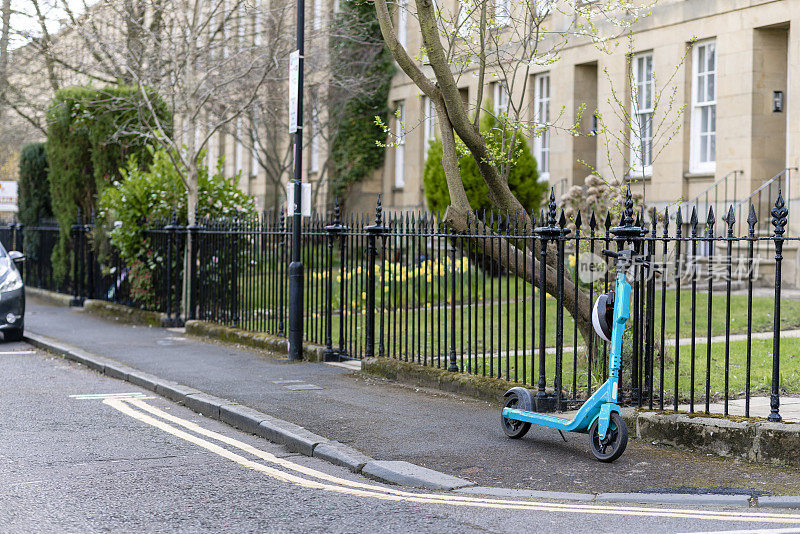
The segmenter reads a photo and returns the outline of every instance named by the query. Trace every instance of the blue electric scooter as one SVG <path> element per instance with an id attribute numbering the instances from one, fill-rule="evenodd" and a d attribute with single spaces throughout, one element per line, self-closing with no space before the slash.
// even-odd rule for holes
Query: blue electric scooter
<path id="1" fill-rule="evenodd" d="M 573 419 L 569 420 L 540 413 L 533 411 L 534 401 L 531 391 L 522 387 L 515 387 L 506 392 L 502 416 L 502 429 L 509 438 L 519 438 L 525 435 L 533 423 L 562 431 L 570 431 L 589 434 L 591 451 L 598 460 L 611 463 L 622 455 L 627 445 L 628 432 L 617 402 L 619 390 L 623 332 L 628 318 L 631 293 L 631 286 L 627 278 L 627 272 L 638 259 L 631 250 L 614 251 L 603 250 L 604 255 L 614 258 L 617 272 L 615 292 L 601 295 L 594 304 L 592 315 L 593 327 L 600 337 L 611 342 L 608 379 L 583 405 Z"/>

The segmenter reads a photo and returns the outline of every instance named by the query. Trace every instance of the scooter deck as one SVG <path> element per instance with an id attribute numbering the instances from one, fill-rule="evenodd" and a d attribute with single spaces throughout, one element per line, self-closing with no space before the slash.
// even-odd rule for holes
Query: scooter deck
<path id="1" fill-rule="evenodd" d="M 501 411 L 504 418 L 532 423 L 564 431 L 572 431 L 583 432 L 588 431 L 589 427 L 595 418 L 599 416 L 603 405 L 608 403 L 613 411 L 619 411 L 619 407 L 615 404 L 615 400 L 612 396 L 613 386 L 613 381 L 609 379 L 599 387 L 591 398 L 587 400 L 572 419 L 565 419 L 536 412 L 506 407 Z"/>
<path id="2" fill-rule="evenodd" d="M 510 419 L 533 423 L 540 425 L 562 430 L 567 431 L 572 431 L 578 428 L 578 422 L 573 419 L 566 419 L 534 412 L 510 408 L 503 409 L 503 416 Z"/>

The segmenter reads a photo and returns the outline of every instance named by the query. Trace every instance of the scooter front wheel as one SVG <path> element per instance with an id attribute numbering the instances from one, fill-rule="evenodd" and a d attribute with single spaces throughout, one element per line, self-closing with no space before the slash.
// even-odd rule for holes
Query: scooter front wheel
<path id="1" fill-rule="evenodd" d="M 626 448 L 628 440 L 628 431 L 625 423 L 620 414 L 616 412 L 612 412 L 611 414 L 609 427 L 605 438 L 601 440 L 599 434 L 599 418 L 595 420 L 591 426 L 589 434 L 591 450 L 595 458 L 603 462 L 612 462 L 617 459 L 622 455 Z"/>
<path id="2" fill-rule="evenodd" d="M 516 387 L 509 390 L 505 395 L 505 400 L 503 408 L 511 408 L 529 411 L 532 411 L 532 395 L 527 389 L 520 387 Z M 501 411 L 501 425 L 504 432 L 509 438 L 517 439 L 523 437 L 531 427 L 531 423 L 507 418 L 502 416 Z"/>

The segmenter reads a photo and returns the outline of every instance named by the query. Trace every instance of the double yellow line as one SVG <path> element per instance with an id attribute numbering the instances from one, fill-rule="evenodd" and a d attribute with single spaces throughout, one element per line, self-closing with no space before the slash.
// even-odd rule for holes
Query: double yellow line
<path id="1" fill-rule="evenodd" d="M 695 519 L 700 520 L 795 524 L 800 523 L 800 514 L 784 514 L 736 511 L 692 510 L 688 509 L 545 502 L 483 498 L 459 495 L 410 492 L 374 484 L 343 479 L 281 458 L 235 439 L 207 429 L 190 421 L 177 417 L 151 405 L 138 398 L 104 398 L 103 403 L 130 417 L 191 443 L 229 460 L 280 481 L 303 487 L 360 497 L 384 500 L 483 508 L 549 512 Z M 266 463 L 255 461 L 204 438 L 209 438 L 255 457 Z"/>

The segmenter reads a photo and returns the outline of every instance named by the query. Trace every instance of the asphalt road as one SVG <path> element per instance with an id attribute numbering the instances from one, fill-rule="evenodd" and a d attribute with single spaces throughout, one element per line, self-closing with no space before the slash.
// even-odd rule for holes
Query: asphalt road
<path id="1" fill-rule="evenodd" d="M 590 531 L 687 532 L 800 527 L 800 514 L 788 515 L 766 510 L 641 506 L 497 500 L 409 490 L 378 484 L 316 459 L 288 453 L 285 449 L 198 415 L 185 408 L 123 382 L 104 377 L 60 358 L 41 353 L 22 343 L 0 344 L 4 384 L 0 391 L 0 429 L 0 532 L 200 532 L 469 532 Z"/>
<path id="2" fill-rule="evenodd" d="M 316 434 L 345 443 L 379 460 L 403 460 L 474 481 L 479 485 L 576 492 L 673 491 L 681 487 L 694 491 L 794 494 L 800 493 L 800 470 L 751 464 L 663 448 L 632 439 L 624 455 L 612 465 L 597 462 L 590 454 L 586 435 L 567 433 L 567 443 L 552 429 L 535 427 L 521 440 L 508 440 L 500 430 L 498 405 L 432 391 L 421 391 L 322 364 L 283 364 L 266 354 L 226 344 L 216 344 L 160 328 L 135 327 L 102 319 L 78 310 L 39 304 L 30 300 L 25 318 L 28 329 L 133 367 L 254 408 L 268 414 L 304 426 Z M 292 390 L 293 385 L 314 385 L 320 389 Z"/>

